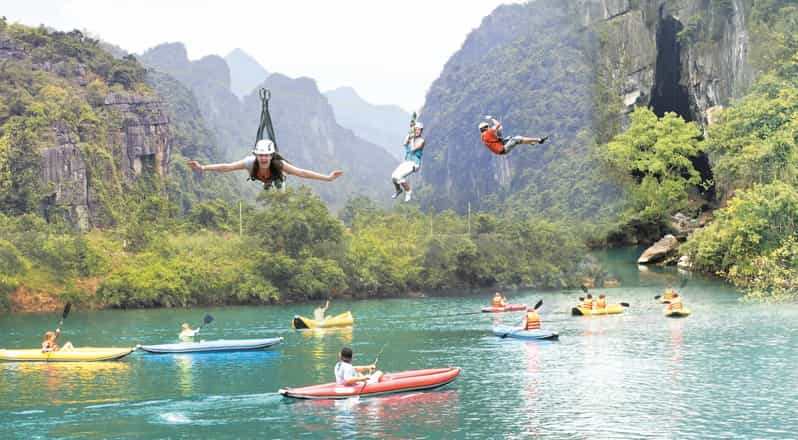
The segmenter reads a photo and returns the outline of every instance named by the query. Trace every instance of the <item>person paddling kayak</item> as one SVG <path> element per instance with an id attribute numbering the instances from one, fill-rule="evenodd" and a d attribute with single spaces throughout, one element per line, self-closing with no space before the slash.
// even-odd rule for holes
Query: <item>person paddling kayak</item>
<path id="1" fill-rule="evenodd" d="M 200 328 L 195 329 L 191 329 L 188 323 L 183 323 L 181 326 L 181 331 L 179 335 L 179 339 L 186 341 L 191 341 L 196 335 L 199 332 Z"/>
<path id="2" fill-rule="evenodd" d="M 481 139 L 484 145 L 493 153 L 499 155 L 504 155 L 510 153 L 517 145 L 524 144 L 543 144 L 548 138 L 548 136 L 542 138 L 518 136 L 501 137 L 502 124 L 497 120 L 491 116 L 485 116 L 486 119 L 492 121 L 492 127 L 486 122 L 480 123 L 478 127 L 481 133 Z"/>
<path id="3" fill-rule="evenodd" d="M 523 330 L 532 330 L 541 328 L 541 322 L 540 317 L 536 309 L 532 308 L 528 309 L 525 315 L 521 326 Z"/>
<path id="4" fill-rule="evenodd" d="M 325 313 L 326 311 L 329 307 L 330 302 L 331 301 L 327 300 L 324 306 L 315 308 L 314 311 L 314 320 L 318 322 L 321 322 L 325 320 Z"/>
<path id="5" fill-rule="evenodd" d="M 671 297 L 670 302 L 667 307 L 667 310 L 682 310 L 684 309 L 684 305 L 681 298 L 678 294 L 679 293 L 673 293 L 673 296 Z"/>
<path id="6" fill-rule="evenodd" d="M 44 339 L 42 343 L 42 352 L 72 351 L 74 348 L 71 342 L 66 342 L 61 348 L 56 342 L 57 338 L 61 335 L 61 331 L 58 327 L 55 332 L 47 331 L 44 335 Z"/>
<path id="7" fill-rule="evenodd" d="M 598 299 L 596 302 L 596 306 L 597 310 L 602 310 L 606 309 L 607 305 L 606 298 L 605 294 L 600 294 Z"/>
<path id="8" fill-rule="evenodd" d="M 492 300 L 492 306 L 495 307 L 499 308 L 507 306 L 506 302 L 506 298 L 503 297 L 499 292 L 495 292 L 494 296 Z"/>
<path id="9" fill-rule="evenodd" d="M 335 375 L 337 384 L 351 386 L 360 382 L 375 383 L 379 381 L 383 374 L 382 371 L 376 371 L 376 365 L 358 366 L 354 366 L 351 364 L 353 356 L 353 352 L 351 348 L 347 347 L 343 347 L 340 352 L 339 359 L 334 368 Z M 364 371 L 372 371 L 372 374 L 363 374 Z"/>
<path id="10" fill-rule="evenodd" d="M 670 284 L 668 284 L 662 298 L 664 302 L 665 301 L 670 301 L 677 295 Z"/>
<path id="11" fill-rule="evenodd" d="M 594 305 L 594 301 L 592 296 L 593 295 L 588 293 L 584 299 L 582 306 L 584 308 L 586 308 L 592 310 Z"/>

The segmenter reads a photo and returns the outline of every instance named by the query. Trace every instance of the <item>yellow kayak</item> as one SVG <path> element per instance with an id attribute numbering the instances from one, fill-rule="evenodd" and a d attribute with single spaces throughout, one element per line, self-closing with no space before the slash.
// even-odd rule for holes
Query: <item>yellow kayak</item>
<path id="1" fill-rule="evenodd" d="M 686 308 L 681 308 L 683 309 L 679 309 L 673 310 L 667 309 L 663 312 L 665 317 L 677 318 L 686 317 L 690 315 L 690 310 Z"/>
<path id="2" fill-rule="evenodd" d="M 40 362 L 87 362 L 117 360 L 129 355 L 135 348 L 101 348 L 83 347 L 67 351 L 47 352 L 43 352 L 39 349 L 26 349 L 14 350 L 0 349 L 0 360 L 5 361 Z"/>
<path id="3" fill-rule="evenodd" d="M 353 317 L 350 311 L 328 318 L 320 322 L 312 319 L 296 315 L 291 323 L 292 329 L 308 329 L 319 328 L 340 327 L 353 326 Z"/>
<path id="4" fill-rule="evenodd" d="M 619 314 L 624 312 L 624 307 L 620 304 L 609 304 L 606 308 L 602 309 L 593 308 L 592 310 L 586 307 L 578 306 L 572 308 L 572 316 L 589 316 L 602 315 Z"/>

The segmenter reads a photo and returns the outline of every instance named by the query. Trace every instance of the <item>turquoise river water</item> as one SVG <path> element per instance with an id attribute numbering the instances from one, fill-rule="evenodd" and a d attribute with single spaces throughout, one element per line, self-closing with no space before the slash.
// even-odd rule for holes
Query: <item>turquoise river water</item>
<path id="1" fill-rule="evenodd" d="M 312 305 L 165 310 L 83 311 L 74 307 L 64 326 L 63 338 L 79 346 L 131 346 L 136 344 L 174 342 L 181 322 L 199 324 L 206 312 L 216 318 L 203 332 L 205 340 L 283 336 L 284 343 L 266 351 L 225 354 L 151 355 L 138 351 L 118 362 L 62 364 L 0 363 L 0 438 L 38 439 L 177 438 L 432 438 L 671 439 L 798 438 L 798 353 L 798 306 L 741 304 L 738 292 L 716 281 L 693 276 L 682 292 L 691 317 L 671 320 L 662 315 L 663 306 L 653 300 L 668 281 L 678 285 L 682 276 L 676 272 L 640 271 L 633 265 L 617 265 L 615 272 L 623 282 L 620 288 L 595 290 L 632 306 L 622 315 L 589 318 L 569 316 L 579 291 L 534 292 L 530 291 L 505 292 L 511 301 L 532 304 L 541 298 L 543 326 L 560 332 L 559 342 L 541 343 L 496 338 L 490 331 L 494 321 L 516 322 L 522 314 L 472 314 L 490 301 L 490 292 L 416 298 L 334 302 L 328 314 L 351 310 L 356 318 L 353 329 L 295 332 L 288 327 L 293 314 L 312 314 Z M 462 376 L 438 390 L 341 401 L 292 401 L 275 393 L 280 388 L 332 381 L 337 352 L 346 344 L 355 348 L 355 363 L 370 363 L 384 345 L 379 367 L 386 372 L 459 365 Z M 38 347 L 42 332 L 57 325 L 59 314 L 0 314 L 0 348 Z"/>

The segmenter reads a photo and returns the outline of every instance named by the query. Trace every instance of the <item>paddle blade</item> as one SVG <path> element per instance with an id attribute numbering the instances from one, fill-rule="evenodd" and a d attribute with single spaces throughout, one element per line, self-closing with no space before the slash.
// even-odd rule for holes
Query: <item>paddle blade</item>
<path id="1" fill-rule="evenodd" d="M 68 301 L 64 308 L 62 315 L 62 320 L 67 318 L 68 315 L 71 309 L 71 303 L 69 302 Z"/>
<path id="2" fill-rule="evenodd" d="M 579 301 L 584 301 L 584 297 L 578 297 Z"/>
<path id="3" fill-rule="evenodd" d="M 622 302 L 619 304 L 623 307 L 630 307 L 629 303 L 626 302 Z"/>
<path id="4" fill-rule="evenodd" d="M 211 323 L 214 319 L 211 315 L 207 314 L 206 315 L 203 321 L 205 326 Z"/>
<path id="5" fill-rule="evenodd" d="M 588 289 L 585 285 L 581 285 L 581 289 L 584 293 L 588 293 Z"/>
<path id="6" fill-rule="evenodd" d="M 656 300 L 660 299 L 661 297 L 661 295 L 657 295 L 653 298 Z"/>
<path id="7" fill-rule="evenodd" d="M 541 300 L 540 300 L 535 304 L 534 309 L 535 310 L 536 310 L 540 307 L 542 306 L 543 302 L 542 298 Z"/>

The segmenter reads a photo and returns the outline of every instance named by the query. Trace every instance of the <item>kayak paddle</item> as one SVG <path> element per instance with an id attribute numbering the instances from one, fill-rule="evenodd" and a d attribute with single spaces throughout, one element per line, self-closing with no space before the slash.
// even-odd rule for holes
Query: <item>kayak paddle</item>
<path id="1" fill-rule="evenodd" d="M 207 314 L 206 314 L 203 320 L 203 324 L 199 326 L 196 333 L 200 333 L 199 332 L 204 325 L 207 325 L 211 323 L 214 319 L 211 315 Z"/>
<path id="2" fill-rule="evenodd" d="M 63 324 L 64 321 L 67 317 L 71 309 L 71 302 L 67 302 L 64 308 L 62 313 L 62 317 L 58 325 L 59 330 L 60 328 Z"/>
<path id="3" fill-rule="evenodd" d="M 538 308 L 542 306 L 543 302 L 542 298 L 541 300 L 538 301 L 533 308 L 533 310 L 537 310 Z M 512 331 L 509 332 L 505 333 L 504 333 L 500 335 L 501 340 L 502 339 L 507 338 L 510 333 L 512 333 Z"/>

